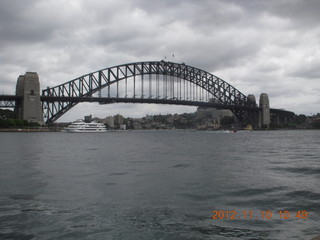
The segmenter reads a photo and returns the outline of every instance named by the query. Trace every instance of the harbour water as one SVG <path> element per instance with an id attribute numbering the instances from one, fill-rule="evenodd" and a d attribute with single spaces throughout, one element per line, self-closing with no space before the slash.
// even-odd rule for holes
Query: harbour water
<path id="1" fill-rule="evenodd" d="M 89 133 L 0 133 L 0 239 L 94 239 L 139 240 L 162 239 L 170 240 L 197 239 L 308 239 L 320 235 L 320 131 L 246 131 L 237 133 L 196 131 L 181 131 L 113 131 L 101 134 Z"/>

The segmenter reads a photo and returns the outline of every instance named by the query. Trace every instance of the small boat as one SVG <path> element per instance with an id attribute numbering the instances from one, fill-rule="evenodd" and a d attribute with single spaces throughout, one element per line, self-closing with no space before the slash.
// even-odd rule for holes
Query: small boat
<path id="1" fill-rule="evenodd" d="M 253 130 L 252 124 L 251 126 L 250 124 L 248 125 L 243 129 L 246 130 Z"/>
<path id="2" fill-rule="evenodd" d="M 82 120 L 77 120 L 64 129 L 65 130 L 68 132 L 76 133 L 74 132 L 81 133 L 100 133 L 105 132 L 107 131 L 105 126 L 103 123 L 99 123 L 95 122 L 87 123 Z"/>

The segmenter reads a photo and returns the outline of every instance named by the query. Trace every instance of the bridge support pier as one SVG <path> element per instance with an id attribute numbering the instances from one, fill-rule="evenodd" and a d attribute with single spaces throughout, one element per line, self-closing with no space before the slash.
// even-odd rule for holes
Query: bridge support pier
<path id="1" fill-rule="evenodd" d="M 267 128 L 269 127 L 271 122 L 270 117 L 270 108 L 268 95 L 265 93 L 261 93 L 259 101 L 259 106 L 261 109 L 259 116 L 259 128 Z"/>
<path id="2" fill-rule="evenodd" d="M 16 88 L 16 96 L 21 96 L 22 98 L 21 104 L 15 108 L 16 116 L 17 114 L 18 119 L 22 120 L 26 120 L 29 122 L 36 122 L 42 125 L 44 124 L 42 111 L 42 107 L 40 97 L 40 84 L 38 74 L 34 72 L 28 72 L 24 75 L 20 75 L 18 78 Z"/>
<path id="3" fill-rule="evenodd" d="M 253 126 L 251 127 L 255 128 L 259 128 L 259 110 L 257 109 L 255 110 L 247 111 L 247 114 L 249 118 L 250 118 L 253 123 Z M 256 107 L 256 99 L 254 95 L 252 94 L 247 95 L 248 99 L 252 101 L 252 103 L 253 101 Z M 252 125 L 252 124 L 248 124 L 251 125 Z"/>

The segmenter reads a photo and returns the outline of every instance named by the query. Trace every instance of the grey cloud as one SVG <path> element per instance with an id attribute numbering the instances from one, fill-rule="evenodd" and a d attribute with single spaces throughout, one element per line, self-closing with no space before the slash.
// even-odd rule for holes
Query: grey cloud
<path id="1" fill-rule="evenodd" d="M 320 75 L 318 57 L 320 31 L 317 25 L 319 21 L 319 1 L 285 0 L 258 1 L 236 0 L 198 0 L 175 1 L 167 0 L 159 1 L 139 0 L 135 1 L 123 0 L 94 0 L 90 1 L 78 0 L 73 1 L 53 0 L 29 0 L 27 5 L 18 0 L 0 1 L 0 80 L 3 91 L 10 92 L 14 89 L 17 76 L 29 70 L 38 72 L 41 78 L 41 86 L 53 86 L 103 68 L 129 62 L 149 60 L 160 60 L 166 57 L 169 61 L 183 62 L 210 72 L 232 84 L 246 95 L 248 90 L 258 96 L 263 91 L 267 91 L 279 102 L 270 101 L 277 105 L 289 103 L 293 111 L 299 111 L 299 107 L 292 106 L 290 94 L 299 91 L 303 94 L 313 96 L 319 94 L 299 86 L 307 81 L 309 85 L 319 88 L 318 79 Z M 308 98 L 304 100 L 312 109 L 318 106 Z M 124 106 L 129 115 L 139 110 L 135 106 L 132 111 Z M 142 114 L 148 111 L 145 105 L 141 110 Z M 157 108 L 153 106 L 148 110 L 152 112 Z M 7 81 L 12 81 L 12 87 L 10 87 Z M 311 55 L 314 60 L 307 60 Z M 181 109 L 170 106 L 170 109 Z M 78 111 L 77 108 L 69 114 Z M 115 109 L 120 108 L 118 104 Z"/>
<path id="2" fill-rule="evenodd" d="M 290 69 L 289 73 L 288 74 L 293 77 L 308 79 L 315 79 L 320 80 L 320 60 L 319 58 L 320 56 L 315 56 L 315 58 L 313 60 L 309 61 L 303 60 L 300 65 L 293 69 Z M 319 86 L 320 86 L 320 82 L 316 85 Z"/>
<path id="3" fill-rule="evenodd" d="M 297 70 L 292 72 L 291 75 L 291 76 L 296 77 L 308 79 L 315 79 L 320 81 L 320 67 L 318 64 L 317 66 L 311 67 L 301 67 L 301 68 Z M 320 83 L 319 84 L 320 86 Z"/>
<path id="4" fill-rule="evenodd" d="M 268 5 L 268 10 L 274 14 L 283 18 L 287 18 L 292 22 L 292 26 L 296 27 L 307 28 L 313 28 L 314 26 L 318 26 L 320 19 L 319 11 L 320 7 L 320 2 L 317 0 L 310 0 L 306 1 L 300 0 L 283 0 L 277 1 L 265 1 Z"/>
<path id="5" fill-rule="evenodd" d="M 276 16 L 280 18 L 287 19 L 291 23 L 291 27 L 295 28 L 297 27 L 308 28 L 312 28 L 318 25 L 320 18 L 319 12 L 320 6 L 320 2 L 317 0 L 310 0 L 306 1 L 302 0 L 270 0 L 266 1 L 260 0 L 256 1 L 240 0 L 231 0 L 226 2 L 232 2 L 237 5 L 247 10 L 251 14 L 256 15 L 263 14 L 267 14 L 271 16 Z"/>
<path id="6" fill-rule="evenodd" d="M 43 12 L 35 11 L 34 7 L 40 2 L 38 1 L 31 1 L 26 4 L 21 4 L 21 1 L 16 1 L 14 0 L 9 2 L 7 1 L 1 1 L 0 4 L 0 33 L 1 37 L 0 40 L 2 44 L 19 44 L 32 43 L 46 41 L 52 37 L 53 30 L 57 27 L 57 23 L 45 16 Z"/>

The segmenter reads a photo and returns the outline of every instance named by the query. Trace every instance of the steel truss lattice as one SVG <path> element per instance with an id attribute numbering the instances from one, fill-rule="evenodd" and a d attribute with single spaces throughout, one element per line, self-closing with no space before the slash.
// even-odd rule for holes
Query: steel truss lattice
<path id="1" fill-rule="evenodd" d="M 20 104 L 21 99 L 22 98 L 14 95 L 0 95 L 0 108 L 14 108 Z"/>
<path id="2" fill-rule="evenodd" d="M 43 112 L 45 121 L 49 124 L 55 121 L 78 103 L 85 101 L 93 101 L 102 103 L 123 102 L 132 102 L 172 104 L 205 106 L 209 106 L 230 109 L 242 123 L 249 123 L 255 126 L 255 119 L 259 110 L 255 103 L 234 87 L 225 81 L 212 74 L 197 68 L 184 64 L 162 61 L 153 61 L 149 62 L 139 62 L 120 65 L 93 72 L 54 87 L 43 90 L 41 99 L 43 103 Z M 120 96 L 121 90 L 123 96 Z"/>

